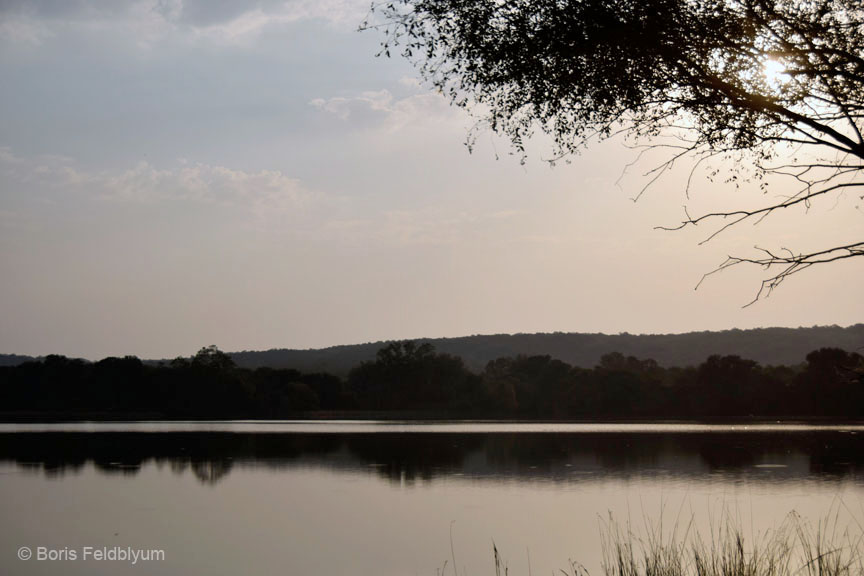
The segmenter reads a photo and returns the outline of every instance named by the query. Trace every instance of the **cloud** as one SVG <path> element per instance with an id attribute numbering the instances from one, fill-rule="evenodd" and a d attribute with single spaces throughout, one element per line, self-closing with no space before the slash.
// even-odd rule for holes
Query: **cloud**
<path id="1" fill-rule="evenodd" d="M 83 0 L 27 2 L 20 0 L 10 0 L 0 3 L 0 40 L 13 45 L 39 46 L 48 39 L 70 31 L 75 31 L 88 35 L 111 32 L 141 48 L 148 48 L 178 29 L 176 21 L 181 0 L 142 0 L 131 2 L 118 2 L 111 0 Z"/>
<path id="2" fill-rule="evenodd" d="M 175 168 L 159 168 L 144 160 L 132 167 L 118 172 L 91 172 L 77 167 L 72 159 L 55 156 L 20 157 L 6 147 L 0 147 L 0 180 L 9 183 L 9 193 L 35 201 L 65 202 L 74 205 L 86 202 L 184 205 L 194 204 L 225 208 L 244 216 L 246 221 L 260 227 L 279 226 L 289 221 L 299 224 L 305 218 L 316 219 L 340 201 L 309 190 L 299 180 L 276 170 L 247 171 L 208 163 L 181 161 Z"/>
<path id="3" fill-rule="evenodd" d="M 79 26 L 105 26 L 130 29 L 135 42 L 149 46 L 160 35 L 170 31 L 232 44 L 244 43 L 255 38 L 267 28 L 297 22 L 320 20 L 338 28 L 355 30 L 368 11 L 368 2 L 360 0 L 142 0 L 131 2 L 119 2 L 112 0 L 65 0 L 33 2 L 22 0 L 7 0 L 0 3 L 0 39 L 19 44 L 38 45 L 60 27 Z"/>
<path id="4" fill-rule="evenodd" d="M 386 118 L 393 110 L 393 96 L 387 89 L 377 91 L 365 91 L 354 97 L 333 97 L 328 99 L 316 98 L 309 102 L 311 106 L 333 115 L 342 120 L 362 121 Z"/>
<path id="5" fill-rule="evenodd" d="M 203 27 L 192 27 L 196 36 L 209 38 L 213 40 L 234 44 L 240 44 L 256 38 L 268 27 L 293 22 L 297 20 L 289 14 L 279 14 L 267 13 L 260 9 L 242 13 L 232 20 Z"/>
<path id="6" fill-rule="evenodd" d="M 38 46 L 42 44 L 44 40 L 52 36 L 53 34 L 47 25 L 26 15 L 18 15 L 7 17 L 0 16 L 0 40 L 16 45 L 33 46 Z"/>
<path id="7" fill-rule="evenodd" d="M 112 19 L 120 17 L 130 11 L 135 5 L 146 4 L 155 6 L 164 3 L 157 0 L 146 2 L 139 2 L 124 3 L 113 0 L 43 0 L 39 1 L 27 0 L 4 0 L 0 5 L 0 16 L 7 17 L 26 16 L 45 21 L 76 21 L 100 19 Z"/>
<path id="8" fill-rule="evenodd" d="M 176 20 L 182 24 L 201 29 L 232 26 L 250 31 L 256 30 L 268 25 L 309 20 L 320 20 L 337 25 L 349 25 L 355 29 L 368 11 L 369 3 L 361 0 L 264 0 L 250 1 L 226 0 L 174 0 L 180 8 L 173 12 Z M 236 26 L 237 22 L 245 22 L 246 26 Z"/>
<path id="9" fill-rule="evenodd" d="M 398 81 L 400 85 L 410 88 L 417 89 L 421 88 L 421 83 L 419 79 L 415 77 L 409 76 L 403 76 Z"/>
<path id="10" fill-rule="evenodd" d="M 170 199 L 196 201 L 228 205 L 235 205 L 262 202 L 298 207 L 308 202 L 311 193 L 306 190 L 297 179 L 291 178 L 278 171 L 263 170 L 256 172 L 249 172 L 211 164 L 182 162 L 178 169 L 159 169 L 142 160 L 134 167 L 116 175 L 101 175 L 93 180 L 99 183 L 100 197 L 105 199 L 119 201 L 150 202 Z"/>
<path id="11" fill-rule="evenodd" d="M 523 213 L 513 210 L 488 212 L 453 212 L 434 207 L 426 207 L 417 209 L 400 209 L 386 210 L 366 219 L 351 218 L 347 219 L 334 219 L 326 223 L 326 233 L 337 237 L 347 243 L 370 243 L 411 246 L 435 246 L 458 245 L 475 242 L 497 242 L 502 228 L 509 229 Z"/>
<path id="12" fill-rule="evenodd" d="M 301 181 L 278 170 L 246 170 L 215 164 L 179 160 L 175 166 L 163 167 L 144 161 L 122 170 L 95 172 L 80 168 L 73 159 L 57 156 L 18 157 L 10 148 L 0 147 L 0 178 L 7 196 L 0 222 L 3 227 L 20 226 L 28 213 L 37 214 L 47 203 L 55 206 L 58 214 L 71 215 L 95 208 L 100 210 L 160 214 L 166 210 L 188 215 L 207 213 L 212 221 L 233 223 L 270 237 L 291 235 L 318 243 L 357 246 L 448 246 L 463 243 L 494 243 L 509 236 L 524 214 L 511 210 L 454 210 L 438 205 L 407 207 L 390 204 L 376 208 L 349 196 L 339 196 L 310 189 Z"/>
<path id="13" fill-rule="evenodd" d="M 0 165 L 19 165 L 23 163 L 24 159 L 17 156 L 13 153 L 10 147 L 4 146 L 0 148 Z"/>
<path id="14" fill-rule="evenodd" d="M 451 106 L 444 97 L 436 93 L 425 93 L 415 94 L 399 99 L 395 99 L 388 89 L 377 91 L 365 91 L 350 97 L 315 98 L 309 102 L 312 107 L 332 115 L 343 121 L 351 122 L 360 126 L 377 125 L 391 131 L 396 131 L 408 126 L 455 121 L 461 121 L 461 116 L 458 110 Z"/>
<path id="15" fill-rule="evenodd" d="M 429 92 L 410 96 L 396 101 L 391 108 L 390 127 L 393 131 L 409 125 L 439 124 L 443 122 L 457 122 L 461 125 L 465 119 L 464 112 L 450 105 L 447 99 L 438 93 Z"/>
<path id="16" fill-rule="evenodd" d="M 54 155 L 42 155 L 32 158 L 27 158 L 16 155 L 10 147 L 0 147 L 0 173 L 4 178 L 24 184 L 38 184 L 43 187 L 58 188 L 72 186 L 77 187 L 90 181 L 91 175 L 81 171 L 75 167 L 73 160 L 67 157 Z"/>

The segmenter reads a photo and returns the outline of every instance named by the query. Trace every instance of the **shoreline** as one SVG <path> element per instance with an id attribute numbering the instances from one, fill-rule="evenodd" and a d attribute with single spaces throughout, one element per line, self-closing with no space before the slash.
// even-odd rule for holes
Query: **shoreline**
<path id="1" fill-rule="evenodd" d="M 226 417 L 218 415 L 183 417 L 166 417 L 158 413 L 133 413 L 121 414 L 99 413 L 65 414 L 53 412 L 9 413 L 0 412 L 0 424 L 116 423 L 127 423 L 142 422 L 155 423 L 200 422 L 277 423 L 358 421 L 362 422 L 443 423 L 512 424 L 581 424 L 590 425 L 613 424 L 648 425 L 660 424 L 703 425 L 833 425 L 841 426 L 864 425 L 864 420 L 839 419 L 827 417 L 805 416 L 771 417 L 757 416 L 719 419 L 681 418 L 676 417 L 643 419 L 623 418 L 594 418 L 590 419 L 554 418 L 509 418 L 491 415 L 487 416 L 453 415 L 431 412 L 327 411 L 299 413 L 280 419 L 250 417 L 246 418 Z"/>

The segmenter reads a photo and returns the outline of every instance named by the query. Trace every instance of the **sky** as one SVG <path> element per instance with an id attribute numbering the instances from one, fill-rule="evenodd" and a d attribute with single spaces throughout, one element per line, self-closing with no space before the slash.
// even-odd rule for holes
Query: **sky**
<path id="1" fill-rule="evenodd" d="M 1 0 L 0 15 L 0 353 L 62 354 L 93 359 L 130 354 L 148 358 L 186 356 L 211 343 L 226 351 L 318 347 L 393 339 L 527 332 L 665 333 L 770 326 L 848 325 L 864 321 L 864 267 L 856 259 L 793 276 L 769 297 L 747 308 L 766 272 L 740 266 L 696 284 L 730 254 L 752 254 L 753 246 L 805 249 L 860 239 L 864 221 L 860 198 L 843 196 L 731 229 L 703 244 L 713 229 L 705 226 L 674 232 L 654 229 L 682 221 L 685 203 L 692 214 L 719 207 L 761 205 L 767 198 L 751 188 L 736 189 L 699 172 L 687 198 L 684 170 L 672 171 L 634 201 L 657 157 L 642 156 L 622 139 L 594 143 L 568 163 L 547 164 L 550 147 L 541 137 L 530 142 L 524 165 L 506 141 L 481 128 L 471 152 L 465 142 L 476 120 L 422 82 L 410 63 L 399 57 L 376 57 L 382 35 L 356 29 L 367 14 L 368 0 L 269 1 L 151 0 L 124 3 L 111 0 Z M 767 194 L 782 196 L 785 184 L 778 183 Z"/>

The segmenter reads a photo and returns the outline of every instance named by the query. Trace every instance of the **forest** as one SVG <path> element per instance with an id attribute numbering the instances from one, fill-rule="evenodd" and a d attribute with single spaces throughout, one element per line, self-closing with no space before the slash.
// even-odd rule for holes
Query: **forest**
<path id="1" fill-rule="evenodd" d="M 340 417 L 551 419 L 587 421 L 632 421 L 677 420 L 721 421 L 795 419 L 852 420 L 864 417 L 864 356 L 837 348 L 822 348 L 811 352 L 797 365 L 764 366 L 736 355 L 712 355 L 696 366 L 664 367 L 653 360 L 609 352 L 592 369 L 575 367 L 546 355 L 503 357 L 488 362 L 482 371 L 470 371 L 460 357 L 438 352 L 432 344 L 401 340 L 380 348 L 374 359 L 357 364 L 344 379 L 328 373 L 304 373 L 294 369 L 239 368 L 229 355 L 210 345 L 193 356 L 152 365 L 132 356 L 108 358 L 95 362 L 55 355 L 13 366 L 0 366 L 0 419 L 8 421 L 36 420 L 223 419 L 335 418 Z"/>
<path id="2" fill-rule="evenodd" d="M 780 327 L 693 332 L 677 334 L 633 334 L 567 333 L 561 332 L 475 335 L 445 338 L 424 338 L 415 340 L 432 343 L 439 352 L 460 356 L 470 370 L 480 373 L 492 359 L 521 355 L 548 355 L 577 367 L 591 368 L 597 365 L 605 354 L 617 352 L 629 356 L 655 359 L 661 366 L 684 366 L 697 365 L 713 354 L 736 355 L 770 365 L 793 365 L 802 362 L 808 352 L 825 347 L 855 351 L 864 341 L 864 323 L 847 326 L 820 326 L 789 328 Z M 256 368 L 261 366 L 294 368 L 306 372 L 327 372 L 346 377 L 352 368 L 364 361 L 374 360 L 379 349 L 391 342 L 384 341 L 307 350 L 289 349 L 231 352 L 232 359 L 241 367 Z"/>

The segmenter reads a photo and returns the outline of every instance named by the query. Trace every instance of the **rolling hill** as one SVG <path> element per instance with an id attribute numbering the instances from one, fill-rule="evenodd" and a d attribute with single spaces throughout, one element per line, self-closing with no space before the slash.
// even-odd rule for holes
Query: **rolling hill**
<path id="1" fill-rule="evenodd" d="M 676 334 L 636 335 L 625 333 L 614 335 L 582 333 L 556 333 L 480 335 L 438 339 L 419 338 L 415 341 L 432 343 L 437 351 L 462 357 L 470 369 L 479 371 L 492 359 L 520 354 L 531 355 L 549 355 L 575 366 L 594 367 L 605 353 L 617 352 L 642 358 L 652 358 L 664 366 L 680 366 L 697 365 L 713 354 L 736 355 L 767 365 L 793 365 L 803 362 L 808 353 L 821 347 L 835 347 L 860 352 L 864 347 L 864 324 L 856 324 L 848 327 L 822 326 L 803 328 L 769 328 Z M 377 342 L 306 350 L 288 349 L 234 352 L 230 354 L 240 366 L 252 368 L 263 366 L 297 369 L 306 372 L 328 372 L 343 376 L 360 362 L 373 359 L 377 351 L 389 342 Z"/>

